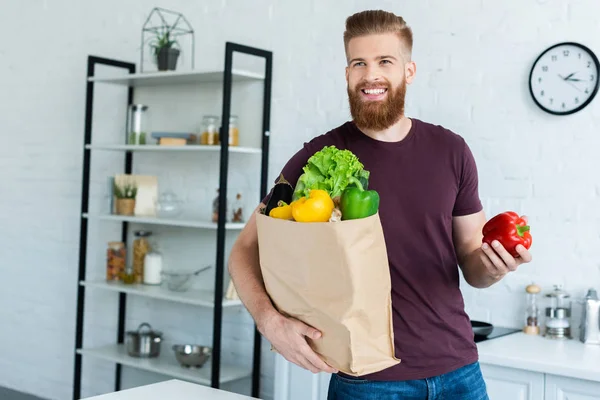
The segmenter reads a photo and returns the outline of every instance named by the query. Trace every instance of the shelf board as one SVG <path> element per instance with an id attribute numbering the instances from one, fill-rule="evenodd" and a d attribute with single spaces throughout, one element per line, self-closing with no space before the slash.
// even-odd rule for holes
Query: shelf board
<path id="1" fill-rule="evenodd" d="M 145 224 L 160 225 L 175 226 L 195 228 L 217 230 L 217 224 L 209 221 L 203 221 L 190 219 L 176 218 L 143 217 L 106 214 L 92 214 L 84 213 L 82 217 L 89 219 L 95 219 L 109 221 L 125 222 Z M 245 223 L 225 223 L 225 229 L 233 231 L 244 229 Z"/>
<path id="2" fill-rule="evenodd" d="M 215 145 L 189 145 L 173 146 L 151 145 L 128 145 L 106 144 L 94 144 L 90 145 L 85 145 L 85 149 L 97 150 L 120 151 L 158 152 L 204 152 L 219 153 L 221 150 L 221 146 Z M 243 147 L 235 146 L 229 146 L 229 153 L 261 154 L 263 152 L 260 148 Z"/>
<path id="3" fill-rule="evenodd" d="M 78 349 L 77 353 L 85 356 L 89 356 L 122 364 L 123 365 L 169 376 L 205 385 L 211 385 L 211 374 L 212 366 L 210 357 L 203 367 L 198 369 L 181 367 L 175 357 L 173 350 L 165 346 L 161 347 L 161 355 L 156 358 L 138 358 L 129 356 L 124 345 L 110 345 L 101 347 L 86 349 Z M 224 383 L 246 378 L 251 376 L 251 370 L 248 368 L 243 368 L 235 366 L 221 365 L 220 372 L 220 382 Z"/>
<path id="4" fill-rule="evenodd" d="M 139 73 L 110 77 L 89 77 L 87 81 L 94 82 L 133 86 L 135 87 L 154 86 L 177 84 L 191 84 L 196 83 L 219 82 L 223 82 L 224 71 L 171 71 L 157 72 Z M 235 69 L 232 72 L 233 82 L 256 81 L 264 80 L 264 74 Z"/>
<path id="5" fill-rule="evenodd" d="M 104 280 L 99 280 L 95 281 L 81 281 L 80 285 L 87 287 L 116 292 L 120 292 L 145 297 L 199 306 L 212 308 L 214 305 L 214 294 L 209 291 L 197 290 L 191 289 L 184 292 L 177 292 L 168 290 L 166 286 L 156 286 L 137 284 L 126 285 L 121 282 L 108 282 Z M 233 300 L 223 299 L 222 308 L 235 307 L 242 305 L 241 300 Z"/>

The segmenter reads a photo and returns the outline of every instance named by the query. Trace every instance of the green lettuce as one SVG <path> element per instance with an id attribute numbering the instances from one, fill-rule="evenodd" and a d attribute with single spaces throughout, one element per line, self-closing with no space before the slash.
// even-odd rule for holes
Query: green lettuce
<path id="1" fill-rule="evenodd" d="M 311 156 L 303 169 L 303 173 L 299 178 L 294 191 L 293 199 L 296 200 L 301 197 L 309 195 L 310 190 L 315 189 L 319 189 L 327 191 L 332 198 L 340 196 L 346 187 L 351 186 L 355 186 L 363 189 L 367 189 L 369 176 L 369 171 L 365 170 L 363 165 L 356 156 L 351 151 L 338 149 L 334 146 L 326 146 Z"/>

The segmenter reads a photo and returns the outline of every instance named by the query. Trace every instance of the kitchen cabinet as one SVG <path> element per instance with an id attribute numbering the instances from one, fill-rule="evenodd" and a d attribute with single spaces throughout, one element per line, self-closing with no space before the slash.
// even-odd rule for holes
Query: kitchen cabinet
<path id="1" fill-rule="evenodd" d="M 504 400 L 508 399 L 515 400 L 544 400 L 544 374 L 535 372 L 502 367 L 493 365 L 481 364 L 481 368 L 487 387 L 488 395 L 491 400 Z"/>
<path id="2" fill-rule="evenodd" d="M 596 382 L 547 374 L 545 382 L 545 400 L 600 400 L 600 382 Z"/>

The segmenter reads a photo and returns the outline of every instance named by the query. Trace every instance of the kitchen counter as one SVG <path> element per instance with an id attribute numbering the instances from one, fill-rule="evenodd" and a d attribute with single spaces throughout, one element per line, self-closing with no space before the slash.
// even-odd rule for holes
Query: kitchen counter
<path id="1" fill-rule="evenodd" d="M 480 363 L 527 370 L 600 382 L 600 345 L 585 345 L 577 339 L 565 340 L 558 340 L 548 339 L 541 336 L 532 336 L 519 332 L 513 334 L 478 343 L 479 357 Z"/>
<path id="2" fill-rule="evenodd" d="M 178 380 L 170 380 L 164 382 L 135 388 L 89 398 L 82 400 L 163 400 L 167 399 L 186 400 L 249 400 L 254 398 L 220 390 L 209 387 L 186 382 Z"/>

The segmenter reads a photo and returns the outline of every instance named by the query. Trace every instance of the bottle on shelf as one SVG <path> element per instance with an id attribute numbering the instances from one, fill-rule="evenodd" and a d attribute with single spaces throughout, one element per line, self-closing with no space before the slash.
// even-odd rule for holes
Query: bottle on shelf
<path id="1" fill-rule="evenodd" d="M 219 200 L 220 196 L 219 189 L 216 190 L 217 194 L 212 203 L 212 222 L 217 223 L 219 219 Z M 225 221 L 229 223 L 229 210 L 230 208 L 228 200 L 226 198 L 226 204 Z"/>
<path id="2" fill-rule="evenodd" d="M 147 114 L 148 106 L 141 104 L 132 104 L 129 108 L 129 117 L 126 144 L 131 145 L 143 145 L 147 144 L 149 128 L 148 127 L 148 116 Z"/>
<path id="3" fill-rule="evenodd" d="M 126 260 L 126 250 L 124 242 L 118 242 L 108 242 L 107 257 L 106 280 L 110 282 L 111 281 L 116 281 L 120 280 L 122 275 L 125 270 Z"/>
<path id="4" fill-rule="evenodd" d="M 233 203 L 232 209 L 233 209 L 231 221 L 237 223 L 239 223 L 244 222 L 243 207 L 242 197 L 241 193 L 238 193 L 234 202 Z"/>
<path id="5" fill-rule="evenodd" d="M 162 282 L 162 265 L 163 260 L 162 255 L 154 245 L 153 248 L 145 255 L 144 264 L 143 283 L 147 285 L 160 285 Z"/>
<path id="6" fill-rule="evenodd" d="M 210 115 L 203 116 L 202 125 L 202 133 L 200 136 L 200 144 L 205 145 L 214 145 L 218 144 L 218 117 Z"/>
<path id="7" fill-rule="evenodd" d="M 142 283 L 144 275 L 144 262 L 146 254 L 151 250 L 151 246 L 147 238 L 153 234 L 149 231 L 135 231 L 134 234 L 136 238 L 133 243 L 133 265 L 134 283 Z"/>

